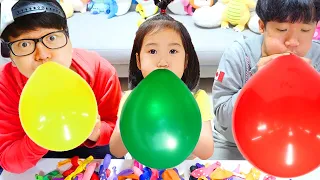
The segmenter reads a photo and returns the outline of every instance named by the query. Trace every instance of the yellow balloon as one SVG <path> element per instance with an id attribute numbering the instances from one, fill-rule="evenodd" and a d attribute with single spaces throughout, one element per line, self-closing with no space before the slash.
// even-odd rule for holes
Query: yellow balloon
<path id="1" fill-rule="evenodd" d="M 73 71 L 63 66 L 53 62 L 47 62 L 36 69 L 27 82 L 21 94 L 19 105 L 19 114 L 22 126 L 27 135 L 30 139 L 43 148 L 53 151 L 66 151 L 75 148 L 83 143 L 90 135 L 95 125 L 98 113 L 95 96 L 91 88 L 83 78 Z"/>

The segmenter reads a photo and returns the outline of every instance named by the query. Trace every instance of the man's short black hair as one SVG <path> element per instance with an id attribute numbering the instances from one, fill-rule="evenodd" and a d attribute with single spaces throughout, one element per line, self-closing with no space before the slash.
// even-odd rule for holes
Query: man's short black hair
<path id="1" fill-rule="evenodd" d="M 320 18 L 320 0 L 257 0 L 256 13 L 265 24 L 270 21 L 281 22 L 291 22 L 289 23 L 301 22 L 305 23 L 318 22 Z"/>
<path id="2" fill-rule="evenodd" d="M 49 13 L 43 12 L 45 13 L 40 13 L 30 14 L 16 18 L 12 24 L 8 25 L 2 33 L 0 38 L 7 42 L 9 41 L 9 37 L 17 37 L 26 32 L 30 31 L 35 30 L 38 28 L 49 28 L 65 30 L 68 32 L 67 21 L 67 19 L 53 13 Z M 19 0 L 20 1 L 16 3 L 39 2 L 50 2 L 54 3 L 57 7 L 62 8 L 59 3 L 55 0 Z"/>

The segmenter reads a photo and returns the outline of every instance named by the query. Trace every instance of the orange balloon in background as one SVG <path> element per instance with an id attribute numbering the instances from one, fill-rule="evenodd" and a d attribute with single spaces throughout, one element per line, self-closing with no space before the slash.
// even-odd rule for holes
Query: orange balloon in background
<path id="1" fill-rule="evenodd" d="M 53 62 L 47 62 L 36 69 L 27 82 L 21 94 L 19 105 L 19 114 L 22 126 L 24 130 L 31 140 L 43 148 L 53 151 L 66 151 L 77 147 L 83 143 L 88 138 L 92 132 L 98 115 L 97 104 L 94 93 L 91 88 L 83 78 L 73 71 L 63 66 Z"/>
<path id="2" fill-rule="evenodd" d="M 319 167 L 320 159 L 320 75 L 311 66 L 295 55 L 289 55 L 277 58 L 252 77 L 242 89 L 236 102 L 233 114 L 233 132 L 236 143 L 241 153 L 249 162 L 262 171 L 268 174 L 279 177 L 291 178 L 303 175 Z"/>

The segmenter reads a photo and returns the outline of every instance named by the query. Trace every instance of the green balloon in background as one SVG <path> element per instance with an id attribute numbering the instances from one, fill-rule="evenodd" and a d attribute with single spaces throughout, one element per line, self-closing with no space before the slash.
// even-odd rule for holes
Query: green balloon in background
<path id="1" fill-rule="evenodd" d="M 200 110 L 196 101 L 187 86 L 171 71 L 163 69 L 159 69 L 152 72 L 133 90 L 124 104 L 121 114 L 120 121 L 120 130 L 122 139 L 125 146 L 131 156 L 142 164 L 151 168 L 162 169 L 171 168 L 178 165 L 185 160 L 193 151 L 199 139 L 202 125 Z"/>

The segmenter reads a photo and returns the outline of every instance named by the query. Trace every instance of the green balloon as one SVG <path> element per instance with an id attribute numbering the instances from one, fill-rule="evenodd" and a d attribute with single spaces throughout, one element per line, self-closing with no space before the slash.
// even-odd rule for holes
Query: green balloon
<path id="1" fill-rule="evenodd" d="M 142 164 L 151 168 L 162 169 L 171 168 L 178 165 L 186 159 L 193 151 L 199 139 L 201 130 L 201 114 L 197 103 L 189 89 L 175 74 L 168 70 L 160 69 L 152 72 L 133 90 L 124 104 L 120 118 L 120 130 L 122 139 L 125 146 L 131 156 Z"/>

